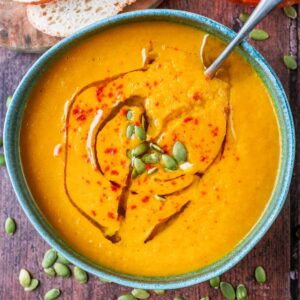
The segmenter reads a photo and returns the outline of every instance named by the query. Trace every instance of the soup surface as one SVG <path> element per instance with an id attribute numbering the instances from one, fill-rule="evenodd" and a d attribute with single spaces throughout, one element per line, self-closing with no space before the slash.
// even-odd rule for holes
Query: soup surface
<path id="1" fill-rule="evenodd" d="M 180 274 L 206 266 L 225 256 L 238 245 L 260 218 L 272 193 L 279 163 L 280 139 L 276 117 L 267 91 L 260 78 L 237 52 L 231 55 L 216 78 L 209 80 L 203 76 L 204 65 L 219 53 L 223 46 L 218 40 L 208 36 L 203 56 L 199 55 L 205 34 L 197 29 L 170 23 L 151 22 L 125 25 L 108 30 L 88 39 L 69 50 L 50 67 L 36 85 L 26 108 L 21 135 L 21 153 L 24 171 L 32 193 L 42 213 L 63 239 L 81 254 L 109 268 L 132 274 L 151 276 Z"/>

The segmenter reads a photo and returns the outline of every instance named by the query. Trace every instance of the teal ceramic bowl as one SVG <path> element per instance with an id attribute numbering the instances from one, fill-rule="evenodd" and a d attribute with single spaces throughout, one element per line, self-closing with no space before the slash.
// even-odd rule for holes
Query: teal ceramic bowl
<path id="1" fill-rule="evenodd" d="M 229 254 L 218 261 L 208 266 L 192 272 L 176 276 L 158 277 L 141 277 L 113 271 L 91 261 L 77 253 L 64 242 L 41 214 L 31 194 L 23 174 L 20 156 L 20 128 L 25 107 L 33 86 L 50 64 L 57 59 L 63 53 L 85 38 L 96 34 L 112 27 L 128 23 L 146 21 L 165 21 L 179 23 L 198 28 L 211 34 L 227 42 L 234 37 L 235 33 L 226 27 L 212 20 L 199 15 L 181 11 L 169 10 L 147 10 L 123 14 L 94 24 L 63 40 L 44 54 L 33 66 L 25 76 L 16 91 L 6 117 L 4 132 L 4 147 L 8 170 L 15 192 L 24 211 L 36 229 L 45 240 L 73 263 L 91 273 L 122 285 L 150 289 L 176 289 L 202 282 L 225 272 L 236 264 L 254 247 L 267 231 L 279 213 L 285 201 L 288 192 L 293 169 L 295 150 L 295 137 L 293 119 L 283 87 L 273 70 L 262 56 L 251 46 L 247 42 L 243 42 L 239 51 L 253 67 L 262 79 L 271 96 L 278 120 L 281 134 L 281 152 L 280 165 L 276 185 L 268 205 L 259 221 L 252 230 L 238 246 Z"/>

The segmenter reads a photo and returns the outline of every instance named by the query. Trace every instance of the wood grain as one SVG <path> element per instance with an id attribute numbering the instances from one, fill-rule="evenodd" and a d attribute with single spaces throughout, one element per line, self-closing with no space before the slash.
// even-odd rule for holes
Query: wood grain
<path id="1" fill-rule="evenodd" d="M 100 300 L 113 300 L 130 289 L 113 284 L 102 284 L 97 278 L 91 277 L 88 285 L 80 285 L 72 279 L 50 279 L 45 276 L 40 266 L 41 260 L 44 252 L 48 247 L 41 237 L 37 234 L 23 213 L 12 190 L 5 168 L 0 168 L 0 224 L 3 224 L 8 215 L 14 216 L 18 223 L 18 231 L 14 237 L 6 237 L 2 225 L 0 229 L 1 240 L 0 245 L 0 268 L 1 272 L 0 281 L 0 299 L 6 300 L 33 299 L 42 299 L 45 291 L 52 287 L 59 287 L 63 292 L 61 299 Z M 239 264 L 222 276 L 222 280 L 227 280 L 236 285 L 242 282 L 248 286 L 250 300 L 279 300 L 298 299 L 300 289 L 298 277 L 299 265 L 299 249 L 298 242 L 295 236 L 295 228 L 299 224 L 300 172 L 300 144 L 297 145 L 296 167 L 294 171 L 292 184 L 289 196 L 280 215 L 267 234 L 253 250 Z M 280 77 L 290 101 L 294 115 L 296 131 L 299 137 L 300 131 L 300 97 L 299 93 L 300 81 L 299 71 L 288 71 L 282 62 L 282 55 L 289 53 L 299 57 L 300 46 L 298 42 L 300 38 L 300 27 L 298 21 L 292 21 L 285 17 L 281 10 L 276 10 L 259 26 L 270 33 L 270 39 L 265 42 L 256 42 L 252 44 L 263 54 Z M 230 3 L 225 0 L 167 0 L 160 7 L 165 8 L 180 9 L 197 13 L 210 17 L 237 31 L 241 25 L 238 16 L 241 11 L 252 11 L 250 7 Z M 23 75 L 33 62 L 37 59 L 38 55 L 21 54 L 6 50 L 0 48 L 0 91 L 1 107 L 0 130 L 2 131 L 6 109 L 5 102 L 6 97 L 12 94 Z M 207 283 L 203 283 L 188 288 L 167 292 L 165 296 L 151 296 L 151 299 L 173 299 L 174 295 L 193 300 L 209 295 L 212 299 L 222 299 L 219 292 L 211 289 Z M 34 293 L 25 293 L 19 285 L 17 280 L 19 271 L 23 267 L 28 268 L 42 283 L 39 289 Z M 262 286 L 255 283 L 253 276 L 254 268 L 258 265 L 263 265 L 267 271 L 268 277 L 268 283 Z M 249 108 L 249 113 L 255 113 L 255 108 Z"/>

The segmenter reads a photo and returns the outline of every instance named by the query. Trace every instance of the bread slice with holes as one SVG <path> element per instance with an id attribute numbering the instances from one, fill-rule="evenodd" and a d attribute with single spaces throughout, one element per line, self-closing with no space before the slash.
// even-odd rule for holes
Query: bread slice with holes
<path id="1" fill-rule="evenodd" d="M 27 15 L 30 22 L 37 29 L 51 36 L 65 37 L 84 27 L 102 19 L 115 15 L 122 11 L 126 7 L 137 0 L 55 0 L 50 2 L 39 5 L 28 5 L 27 10 Z"/>

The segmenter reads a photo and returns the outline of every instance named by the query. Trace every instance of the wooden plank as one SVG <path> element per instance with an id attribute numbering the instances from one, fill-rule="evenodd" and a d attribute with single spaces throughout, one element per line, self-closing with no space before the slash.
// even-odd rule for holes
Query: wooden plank
<path id="1" fill-rule="evenodd" d="M 17 233 L 14 237 L 6 237 L 3 231 L 3 225 L 0 229 L 1 234 L 0 251 L 0 269 L 3 273 L 0 277 L 0 299 L 42 299 L 43 292 L 52 287 L 58 287 L 64 291 L 62 299 L 78 299 L 89 300 L 98 299 L 112 300 L 131 289 L 112 284 L 104 284 L 99 282 L 97 278 L 92 278 L 87 285 L 80 285 L 71 279 L 48 279 L 39 266 L 44 252 L 49 247 L 35 231 L 23 213 L 14 195 L 5 168 L 0 168 L 0 224 L 3 224 L 8 215 L 15 217 L 19 225 Z M 249 289 L 249 299 L 267 299 L 276 300 L 297 299 L 299 291 L 298 280 L 290 280 L 290 270 L 299 272 L 299 265 L 298 256 L 299 252 L 298 243 L 294 237 L 294 229 L 299 221 L 299 190 L 300 166 L 299 159 L 300 151 L 298 151 L 297 167 L 294 174 L 290 200 L 287 201 L 279 217 L 268 233 L 249 255 L 234 268 L 225 274 L 222 278 L 231 282 L 235 285 L 241 282 L 245 282 Z M 282 62 L 283 54 L 290 52 L 296 56 L 300 50 L 297 41 L 297 34 L 299 40 L 299 26 L 296 22 L 288 20 L 278 9 L 260 26 L 269 32 L 271 37 L 268 41 L 254 44 L 268 60 L 278 74 L 291 101 L 294 112 L 296 128 L 299 136 L 300 131 L 299 116 L 300 105 L 297 87 L 300 83 L 299 72 L 290 72 L 286 70 Z M 232 4 L 224 0 L 215 1 L 203 0 L 167 0 L 160 7 L 186 10 L 201 14 L 215 19 L 220 22 L 237 31 L 241 25 L 238 16 L 241 11 L 251 11 L 251 8 Z M 37 59 L 38 55 L 20 54 L 0 49 L 0 99 L 2 99 L 0 125 L 1 134 L 6 110 L 4 102 L 7 96 L 12 94 L 23 75 L 33 62 Z M 175 295 L 194 300 L 210 295 L 212 299 L 222 299 L 219 292 L 212 290 L 206 282 L 195 286 L 175 291 L 170 291 L 164 296 L 152 296 L 151 299 L 172 299 Z M 42 283 L 38 291 L 34 293 L 24 293 L 17 280 L 19 270 L 23 267 L 28 268 Z M 266 285 L 260 286 L 254 282 L 253 277 L 254 267 L 261 264 L 266 268 L 268 275 L 268 281 Z"/>

